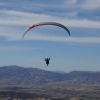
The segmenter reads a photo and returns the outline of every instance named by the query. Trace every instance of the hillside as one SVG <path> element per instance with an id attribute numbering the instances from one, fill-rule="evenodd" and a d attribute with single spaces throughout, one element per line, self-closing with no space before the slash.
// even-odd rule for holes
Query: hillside
<path id="1" fill-rule="evenodd" d="M 18 66 L 2 66 L 4 67 L 0 67 L 0 84 L 11 85 L 11 84 L 15 85 L 16 83 L 16 85 L 21 84 L 26 84 L 24 85 L 31 84 L 43 84 L 53 82 L 65 82 L 66 80 L 66 83 L 71 84 L 96 84 L 100 83 L 100 72 L 83 71 L 73 71 L 69 73 L 63 74 L 55 72 L 48 71 L 36 68 L 26 68 Z"/>
<path id="2" fill-rule="evenodd" d="M 0 67 L 0 84 L 9 84 L 7 85 L 12 84 L 42 84 L 50 82 L 54 82 L 63 81 L 65 76 L 61 74 L 53 72 L 43 70 L 36 68 L 27 68 L 16 66 L 2 66 L 4 67 Z"/>

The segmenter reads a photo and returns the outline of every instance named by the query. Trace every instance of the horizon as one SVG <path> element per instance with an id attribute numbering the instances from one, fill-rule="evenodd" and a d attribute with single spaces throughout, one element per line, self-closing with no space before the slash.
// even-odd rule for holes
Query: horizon
<path id="1" fill-rule="evenodd" d="M 7 65 L 5 66 L 0 66 L 0 68 L 3 67 L 16 67 L 25 68 L 29 68 L 38 69 L 46 71 L 55 72 L 62 73 L 60 72 L 64 73 L 77 72 L 100 72 L 100 71 L 95 71 L 87 70 L 89 71 L 85 70 L 81 71 L 83 70 L 73 70 L 69 72 L 64 71 L 60 70 L 48 70 L 39 68 L 33 67 L 27 67 L 15 65 Z"/>

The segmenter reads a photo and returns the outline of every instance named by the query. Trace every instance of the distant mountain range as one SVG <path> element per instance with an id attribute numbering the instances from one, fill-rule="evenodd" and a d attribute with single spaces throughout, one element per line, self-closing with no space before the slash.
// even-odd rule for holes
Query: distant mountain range
<path id="1" fill-rule="evenodd" d="M 53 82 L 65 82 L 69 84 L 96 84 L 100 83 L 100 72 L 83 71 L 73 71 L 69 73 L 63 73 L 63 75 L 61 71 L 60 73 L 58 72 L 53 72 L 40 69 L 36 68 L 26 68 L 18 66 L 13 65 L 11 66 L 6 66 L 0 67 L 0 85 L 4 84 L 7 85 L 14 85 L 25 84 L 25 85 L 29 84 L 27 85 L 32 84 L 43 84 Z"/>

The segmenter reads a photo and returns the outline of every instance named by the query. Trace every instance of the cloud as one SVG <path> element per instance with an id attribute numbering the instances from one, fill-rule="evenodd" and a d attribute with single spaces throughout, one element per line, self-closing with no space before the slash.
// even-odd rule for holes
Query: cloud
<path id="1" fill-rule="evenodd" d="M 84 16 L 86 13 L 87 11 L 87 14 L 91 14 L 91 12 L 92 12 L 96 9 L 100 7 L 100 0 L 62 0 L 64 1 L 58 0 L 56 1 L 52 0 L 48 1 L 50 0 L 47 0 L 44 2 L 40 0 L 34 1 L 31 0 L 27 1 L 21 0 L 19 4 L 16 0 L 9 0 L 9 3 L 7 0 L 6 2 L 4 1 L 0 3 L 0 4 L 5 6 L 1 7 L 1 9 L 10 9 L 12 8 L 13 10 L 27 12 L 31 12 L 39 14 L 44 14 L 42 13 L 49 15 L 53 15 L 58 16 L 67 17 L 68 14 L 69 16 L 71 12 L 71 16 L 73 12 L 74 13 L 73 16 L 76 12 L 77 14 L 77 16 L 75 16 L 76 17 L 80 17 L 78 15 L 78 13 L 85 13 Z M 81 15 L 80 18 L 82 17 Z M 73 17 L 74 18 L 74 15 Z"/>
<path id="2" fill-rule="evenodd" d="M 0 10 L 0 14 L 5 16 L 1 16 L 0 21 L 0 25 L 17 25 L 26 26 L 31 24 L 34 23 L 49 21 L 53 21 L 61 23 L 69 27 L 78 27 L 93 28 L 99 28 L 100 30 L 100 22 L 96 21 L 94 21 L 86 19 L 75 19 L 63 18 L 49 15 L 41 14 L 29 13 L 17 11 L 7 10 Z"/>
<path id="3" fill-rule="evenodd" d="M 40 49 L 38 48 L 31 48 L 19 46 L 0 46 L 0 51 L 14 51 L 18 50 L 16 51 L 21 50 L 31 50 Z"/>
<path id="4" fill-rule="evenodd" d="M 65 38 L 65 36 L 51 35 L 44 33 L 41 32 L 40 34 L 39 31 L 34 33 L 33 35 L 31 31 L 30 30 L 30 34 L 27 34 L 24 38 L 23 40 L 22 38 L 23 33 L 22 29 L 20 29 L 13 27 L 4 27 L 6 28 L 2 27 L 1 28 L 0 32 L 1 30 L 0 35 L 0 36 L 7 37 L 5 38 L 9 41 L 17 41 L 21 40 L 25 41 L 26 40 L 30 40 L 45 41 L 57 42 L 70 43 L 83 43 L 88 44 L 86 43 L 93 44 L 100 44 L 100 37 L 76 37 L 68 36 L 68 34 Z"/>
<path id="5" fill-rule="evenodd" d="M 67 37 L 55 36 L 45 35 L 39 34 L 35 34 L 33 35 L 31 34 L 26 36 L 28 37 L 23 39 L 26 40 L 38 40 L 49 41 L 58 42 L 71 43 L 83 43 L 88 44 L 86 43 L 92 44 L 96 44 L 94 43 L 100 44 L 100 37 L 71 37 L 67 36 L 69 37 L 65 36 Z"/>
<path id="6" fill-rule="evenodd" d="M 64 6 L 64 7 L 69 8 L 73 10 L 79 8 L 79 10 L 85 9 L 84 10 L 86 9 L 89 10 L 93 10 L 99 7 L 100 7 L 100 0 L 66 0 L 63 2 Z"/>
<path id="7" fill-rule="evenodd" d="M 53 21 L 58 22 L 68 27 L 76 27 L 81 28 L 79 27 L 89 28 L 100 29 L 100 22 L 96 21 L 89 20 L 85 19 L 71 19 L 58 17 L 44 14 L 40 14 L 30 13 L 23 12 L 10 10 L 0 10 L 1 17 L 0 18 L 0 36 L 2 36 L 6 38 L 6 39 L 11 41 L 14 40 L 22 40 L 22 35 L 27 26 L 32 24 L 35 23 L 49 21 Z M 100 38 L 98 37 L 76 37 L 78 38 L 74 37 L 69 37 L 64 38 L 66 37 L 55 36 L 43 35 L 39 34 L 39 30 L 38 33 L 34 34 L 30 34 L 29 37 L 27 34 L 27 40 L 40 40 L 47 41 L 64 42 L 81 43 L 100 43 Z M 26 39 L 25 37 L 24 40 Z"/>
<path id="8" fill-rule="evenodd" d="M 100 0 L 84 0 L 84 4 L 82 1 L 81 6 L 81 8 L 91 10 L 95 9 L 99 7 L 100 7 Z"/>

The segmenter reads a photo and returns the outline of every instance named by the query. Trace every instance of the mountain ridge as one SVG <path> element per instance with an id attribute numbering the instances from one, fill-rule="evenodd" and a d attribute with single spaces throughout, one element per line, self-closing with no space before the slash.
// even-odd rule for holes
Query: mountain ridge
<path id="1" fill-rule="evenodd" d="M 6 84 L 10 85 L 14 84 L 12 85 L 18 84 L 16 85 L 23 84 L 36 84 L 41 85 L 39 84 L 44 84 L 52 82 L 65 82 L 66 80 L 66 83 L 71 84 L 99 84 L 100 82 L 100 73 L 98 70 L 97 72 L 93 71 L 73 71 L 68 73 L 64 73 L 64 74 L 56 72 L 43 70 L 41 69 L 29 67 L 31 68 L 27 68 L 14 65 L 9 65 L 11 66 L 4 66 L 0 67 L 0 84 Z"/>

